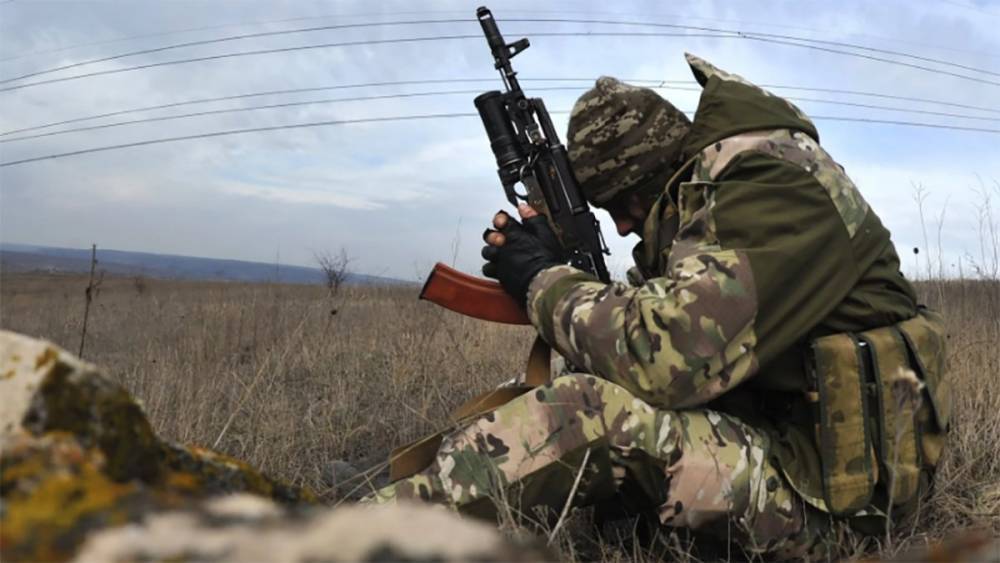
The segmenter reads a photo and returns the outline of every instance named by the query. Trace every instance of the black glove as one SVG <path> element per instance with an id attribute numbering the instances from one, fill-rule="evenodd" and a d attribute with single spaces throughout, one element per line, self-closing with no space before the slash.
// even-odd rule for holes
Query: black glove
<path id="1" fill-rule="evenodd" d="M 488 261 L 483 267 L 484 275 L 498 280 L 505 290 L 521 304 L 525 305 L 529 284 L 540 271 L 553 266 L 565 263 L 562 248 L 544 216 L 539 215 L 525 220 L 523 225 L 509 216 L 504 227 L 498 230 L 505 238 L 504 244 L 500 246 L 486 245 L 482 250 L 482 257 Z M 484 240 L 496 230 L 488 229 L 484 233 Z"/>

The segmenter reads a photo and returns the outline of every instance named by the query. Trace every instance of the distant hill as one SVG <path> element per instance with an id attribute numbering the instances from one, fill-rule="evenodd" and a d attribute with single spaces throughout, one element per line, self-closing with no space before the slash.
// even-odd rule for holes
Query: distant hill
<path id="1" fill-rule="evenodd" d="M 324 273 L 317 268 L 233 260 L 123 251 L 97 248 L 98 269 L 114 275 L 144 275 L 152 278 L 257 282 L 277 281 L 285 283 L 318 284 L 324 283 Z M 6 273 L 41 272 L 62 273 L 89 272 L 91 249 L 74 249 L 7 243 L 0 243 L 0 270 Z M 393 285 L 411 283 L 393 278 L 350 273 L 345 283 L 360 285 Z"/>

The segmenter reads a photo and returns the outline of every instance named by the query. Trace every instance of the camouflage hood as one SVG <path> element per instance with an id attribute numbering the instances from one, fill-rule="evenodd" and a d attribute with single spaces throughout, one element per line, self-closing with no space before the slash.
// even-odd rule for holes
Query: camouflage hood
<path id="1" fill-rule="evenodd" d="M 696 79 L 703 88 L 695 114 L 681 150 L 683 161 L 689 161 L 707 147 L 724 139 L 747 132 L 781 129 L 800 131 L 819 142 L 819 135 L 811 120 L 797 107 L 786 100 L 756 86 L 737 75 L 729 73 L 694 55 L 686 53 L 685 57 Z M 642 230 L 641 240 L 633 250 L 633 257 L 638 270 L 632 275 L 646 278 L 663 275 L 665 260 L 678 228 L 676 201 L 669 195 L 659 199 L 651 209 Z M 677 175 L 686 178 L 691 167 L 687 162 L 687 170 Z M 675 193 L 675 187 L 666 189 L 666 193 Z"/>
<path id="2" fill-rule="evenodd" d="M 745 132 L 778 129 L 800 130 L 819 142 L 819 135 L 814 125 L 802 111 L 791 103 L 756 86 L 737 75 L 728 73 L 692 54 L 684 54 L 696 79 L 703 89 L 690 131 L 686 137 L 683 152 L 685 159 L 690 158 L 709 145 L 725 138 Z"/>

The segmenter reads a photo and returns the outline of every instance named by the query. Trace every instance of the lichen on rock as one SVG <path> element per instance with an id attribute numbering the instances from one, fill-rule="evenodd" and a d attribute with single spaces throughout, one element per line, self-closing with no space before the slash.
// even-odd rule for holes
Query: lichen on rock
<path id="1" fill-rule="evenodd" d="M 521 561 L 553 558 L 539 543 L 511 541 L 487 524 L 465 520 L 441 507 L 402 505 L 390 507 L 320 508 L 311 492 L 265 476 L 244 462 L 200 447 L 173 444 L 157 438 L 140 404 L 93 365 L 80 360 L 50 343 L 0 330 L 0 472 L 0 561 L 111 561 L 172 560 L 235 561 L 258 560 L 295 562 L 385 560 L 432 561 Z"/>
<path id="2" fill-rule="evenodd" d="M 213 495 L 248 492 L 287 504 L 312 504 L 316 500 L 312 492 L 269 478 L 243 462 L 196 446 L 180 446 L 157 438 L 140 404 L 93 365 L 79 359 L 51 343 L 0 330 L 0 433 L 2 480 L 0 512 L 0 543 L 4 560 L 62 560 L 68 558 L 88 534 L 98 529 L 140 521 L 151 512 L 188 506 Z"/>
<path id="3" fill-rule="evenodd" d="M 84 447 L 71 433 L 55 431 L 39 437 L 26 432 L 6 437 L 0 461 L 0 489 L 3 501 L 0 511 L 0 540 L 4 560 L 58 561 L 70 557 L 78 545 L 93 531 L 140 520 L 148 512 L 181 506 L 183 498 L 146 486 L 139 480 L 116 481 L 106 473 L 106 460 L 100 449 Z"/>

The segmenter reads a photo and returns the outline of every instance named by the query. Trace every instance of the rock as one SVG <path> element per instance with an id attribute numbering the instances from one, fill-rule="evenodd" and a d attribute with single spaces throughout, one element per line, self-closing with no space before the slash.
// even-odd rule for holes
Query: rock
<path id="1" fill-rule="evenodd" d="M 153 560 L 243 561 L 260 560 L 279 562 L 334 561 L 532 561 L 553 557 L 537 545 L 524 544 L 503 538 L 493 526 L 462 519 L 450 511 L 428 505 L 400 505 L 389 507 L 346 506 L 338 509 L 317 509 L 304 515 L 287 516 L 272 502 L 245 494 L 241 494 L 203 503 L 197 509 L 153 515 L 142 524 L 108 530 L 90 537 L 75 560 L 81 563 Z"/>
<path id="2" fill-rule="evenodd" d="M 51 432 L 39 438 L 26 432 L 6 437 L 0 461 L 0 487 L 4 507 L 0 519 L 0 543 L 3 560 L 58 561 L 70 557 L 78 545 L 92 532 L 110 526 L 139 521 L 149 512 L 180 506 L 184 501 L 183 497 L 150 487 L 138 480 L 116 481 L 106 473 L 107 465 L 103 452 L 96 448 L 85 448 L 71 433 Z"/>
<path id="3" fill-rule="evenodd" d="M 169 443 L 157 437 L 139 403 L 96 368 L 49 343 L 0 330 L 0 551 L 2 561 L 134 561 L 138 560 L 273 561 L 364 560 L 517 561 L 553 558 L 536 543 L 507 539 L 492 526 L 463 519 L 444 508 L 425 505 L 320 508 L 310 492 L 269 478 L 243 462 L 202 448 Z M 346 486 L 362 479 L 361 465 L 338 461 L 330 466 L 331 483 Z"/>
<path id="4" fill-rule="evenodd" d="M 187 506 L 212 495 L 246 491 L 292 505 L 311 504 L 315 499 L 311 492 L 271 479 L 238 460 L 194 446 L 181 446 L 160 440 L 153 431 L 140 405 L 90 363 L 81 361 L 53 344 L 0 330 L 0 416 L 0 466 L 2 502 L 0 513 L 0 543 L 3 560 L 65 560 L 91 531 L 109 526 L 141 521 L 150 512 Z"/>

